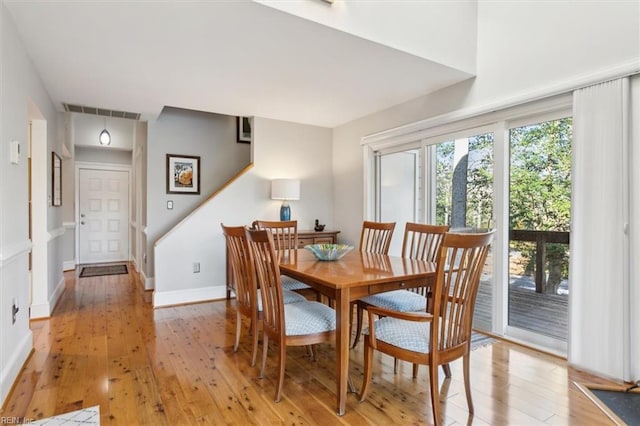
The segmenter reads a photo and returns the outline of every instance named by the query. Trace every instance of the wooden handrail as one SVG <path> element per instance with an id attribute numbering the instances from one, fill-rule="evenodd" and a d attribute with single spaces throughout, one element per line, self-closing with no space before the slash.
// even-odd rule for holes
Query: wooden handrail
<path id="1" fill-rule="evenodd" d="M 561 231 L 546 231 L 524 230 L 519 230 L 511 229 L 509 235 L 510 240 L 515 241 L 536 242 L 536 271 L 535 282 L 536 292 L 540 293 L 544 293 L 544 266 L 546 259 L 546 244 L 550 243 L 569 244 L 570 240 L 570 233 Z"/>
<path id="2" fill-rule="evenodd" d="M 240 177 L 243 175 L 254 166 L 253 161 L 243 168 L 235 175 L 226 182 L 218 189 L 205 199 L 195 208 L 186 216 L 175 225 L 154 243 L 154 247 L 156 247 L 170 234 L 176 229 L 178 228 L 212 199 L 228 187 Z"/>

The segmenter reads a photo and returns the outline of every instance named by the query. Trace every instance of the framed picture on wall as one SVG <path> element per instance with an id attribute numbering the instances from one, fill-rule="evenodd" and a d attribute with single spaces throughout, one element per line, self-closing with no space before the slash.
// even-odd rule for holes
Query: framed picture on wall
<path id="1" fill-rule="evenodd" d="M 61 196 L 61 165 L 62 161 L 60 156 L 54 152 L 52 152 L 52 206 L 57 207 L 62 205 Z"/>
<path id="2" fill-rule="evenodd" d="M 250 143 L 252 135 L 251 122 L 249 117 L 237 117 L 237 142 L 242 143 Z"/>
<path id="3" fill-rule="evenodd" d="M 171 154 L 166 154 L 166 171 L 167 187 L 166 192 L 172 194 L 200 194 L 200 156 L 194 156 Z"/>

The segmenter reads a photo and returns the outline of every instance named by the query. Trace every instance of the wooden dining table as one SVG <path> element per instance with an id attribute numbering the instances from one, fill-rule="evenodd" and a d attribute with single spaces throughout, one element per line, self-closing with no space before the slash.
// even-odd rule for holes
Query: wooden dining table
<path id="1" fill-rule="evenodd" d="M 347 392 L 349 377 L 349 365 L 351 302 L 364 296 L 387 291 L 423 286 L 435 279 L 436 263 L 374 253 L 362 253 L 355 250 L 348 253 L 341 259 L 333 261 L 321 261 L 305 249 L 282 251 L 280 257 L 280 272 L 307 284 L 321 294 L 335 301 L 336 321 L 336 344 L 337 414 L 341 416 L 345 414 Z"/>

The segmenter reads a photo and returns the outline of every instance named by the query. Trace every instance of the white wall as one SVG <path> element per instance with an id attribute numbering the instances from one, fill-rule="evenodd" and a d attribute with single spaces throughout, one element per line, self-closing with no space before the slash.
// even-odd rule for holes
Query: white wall
<path id="1" fill-rule="evenodd" d="M 331 5 L 318 1 L 305 1 L 258 0 L 257 2 L 294 15 L 388 46 L 473 74 L 476 67 L 476 45 L 477 1 L 467 1 L 435 2 L 429 1 L 395 1 L 390 8 L 389 2 L 381 1 L 341 0 Z"/>
<path id="2" fill-rule="evenodd" d="M 290 202 L 293 219 L 298 220 L 299 229 L 312 229 L 316 217 L 330 229 L 335 229 L 332 215 L 331 150 L 331 129 L 258 118 L 254 118 L 253 156 L 254 167 L 198 210 L 174 232 L 163 238 L 156 247 L 154 307 L 212 299 L 223 298 L 226 292 L 225 245 L 220 225 L 249 225 L 255 219 L 278 220 L 281 201 L 270 200 L 270 181 L 275 178 L 301 178 L 301 200 Z M 197 274 L 192 273 L 192 262 L 201 262 L 201 272 Z"/>
<path id="3" fill-rule="evenodd" d="M 43 135 L 44 144 L 38 153 L 42 166 L 38 173 L 46 181 L 38 193 L 37 204 L 42 207 L 39 213 L 46 237 L 42 244 L 45 255 L 41 286 L 34 288 L 33 297 L 43 302 L 47 309 L 52 309 L 56 301 L 55 290 L 62 278 L 62 263 L 58 261 L 64 231 L 60 208 L 48 207 L 47 198 L 51 194 L 50 181 L 45 178 L 51 175 L 51 151 L 62 153 L 62 143 L 58 130 L 60 117 L 46 92 L 27 55 L 4 5 L 0 9 L 0 64 L 2 71 L 0 75 L 0 171 L 0 406 L 3 402 L 32 347 L 32 334 L 29 328 L 29 297 L 28 254 L 30 246 L 28 228 L 27 130 L 29 119 L 36 118 L 45 123 Z M 19 140 L 21 147 L 20 163 L 16 165 L 9 163 L 9 145 L 11 140 Z M 18 300 L 20 309 L 17 315 L 15 324 L 12 324 L 11 307 L 14 299 Z"/>

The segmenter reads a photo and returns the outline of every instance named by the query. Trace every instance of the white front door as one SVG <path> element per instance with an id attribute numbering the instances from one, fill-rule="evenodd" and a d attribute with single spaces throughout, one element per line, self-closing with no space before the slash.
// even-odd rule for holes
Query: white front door
<path id="1" fill-rule="evenodd" d="M 87 169 L 80 168 L 79 175 L 79 264 L 106 262 L 123 261 L 129 260 L 129 179 L 128 172 L 122 171 Z"/>

